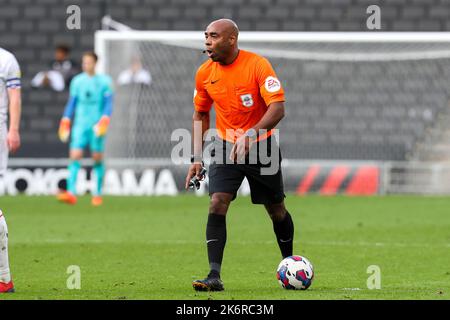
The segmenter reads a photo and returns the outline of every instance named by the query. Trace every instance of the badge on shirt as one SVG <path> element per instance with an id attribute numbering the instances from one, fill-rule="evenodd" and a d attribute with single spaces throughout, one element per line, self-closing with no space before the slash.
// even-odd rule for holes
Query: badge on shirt
<path id="1" fill-rule="evenodd" d="M 253 103 L 252 95 L 250 94 L 245 94 L 240 96 L 242 103 L 245 107 L 249 107 L 253 106 L 254 102 Z"/>
<path id="2" fill-rule="evenodd" d="M 280 82 L 277 78 L 270 76 L 266 78 L 265 83 L 265 88 L 267 91 L 272 93 L 280 90 L 281 89 L 281 85 Z"/>

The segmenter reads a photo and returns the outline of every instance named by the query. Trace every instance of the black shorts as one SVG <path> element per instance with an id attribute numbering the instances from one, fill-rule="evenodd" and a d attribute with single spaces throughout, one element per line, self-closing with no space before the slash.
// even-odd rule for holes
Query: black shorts
<path id="1" fill-rule="evenodd" d="M 252 203 L 257 204 L 277 204 L 282 202 L 285 197 L 281 167 L 281 152 L 279 147 L 275 140 L 270 137 L 261 144 L 259 142 L 252 146 L 250 153 L 243 163 L 230 163 L 229 156 L 232 147 L 231 143 L 216 139 L 211 153 L 212 161 L 209 167 L 209 194 L 220 192 L 233 194 L 233 200 L 235 199 L 238 190 L 245 176 L 249 183 Z"/>

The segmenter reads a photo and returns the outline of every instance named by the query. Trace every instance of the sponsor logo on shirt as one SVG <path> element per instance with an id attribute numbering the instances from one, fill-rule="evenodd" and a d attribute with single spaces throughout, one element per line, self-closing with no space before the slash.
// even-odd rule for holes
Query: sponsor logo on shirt
<path id="1" fill-rule="evenodd" d="M 281 89 L 281 85 L 279 80 L 277 78 L 270 76 L 266 78 L 265 83 L 265 88 L 267 91 L 272 93 L 275 92 L 279 91 Z"/>

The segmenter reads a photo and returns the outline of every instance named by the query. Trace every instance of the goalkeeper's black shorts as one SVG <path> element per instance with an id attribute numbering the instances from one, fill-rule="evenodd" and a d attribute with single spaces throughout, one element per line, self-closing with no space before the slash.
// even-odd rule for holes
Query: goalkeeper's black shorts
<path id="1" fill-rule="evenodd" d="M 276 140 L 270 137 L 263 142 L 254 144 L 243 163 L 233 163 L 229 160 L 232 144 L 219 139 L 215 140 L 211 153 L 212 157 L 212 161 L 209 167 L 209 194 L 220 192 L 233 194 L 233 200 L 235 199 L 238 190 L 245 176 L 249 183 L 252 203 L 257 204 L 277 204 L 282 202 L 285 197 L 284 190 L 281 166 L 281 152 Z"/>

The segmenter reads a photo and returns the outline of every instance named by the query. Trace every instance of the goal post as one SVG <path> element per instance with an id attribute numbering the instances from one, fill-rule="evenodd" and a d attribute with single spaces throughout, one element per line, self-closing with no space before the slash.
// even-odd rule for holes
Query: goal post
<path id="1" fill-rule="evenodd" d="M 450 43 L 450 32 L 373 32 L 375 33 L 366 32 L 269 32 L 246 31 L 239 34 L 240 41 L 253 42 L 265 41 L 280 42 L 327 43 L 347 43 L 351 42 L 364 43 Z M 204 31 L 142 31 L 134 30 L 124 31 L 98 30 L 95 34 L 95 51 L 102 59 L 97 63 L 97 72 L 106 72 L 108 62 L 107 41 L 158 41 L 162 42 L 167 41 L 193 41 L 198 42 L 199 51 L 203 45 Z"/>

